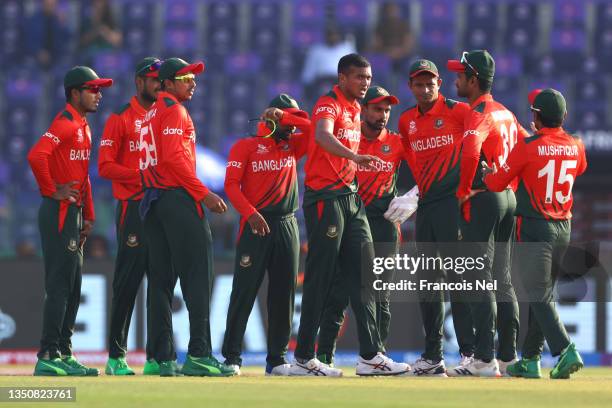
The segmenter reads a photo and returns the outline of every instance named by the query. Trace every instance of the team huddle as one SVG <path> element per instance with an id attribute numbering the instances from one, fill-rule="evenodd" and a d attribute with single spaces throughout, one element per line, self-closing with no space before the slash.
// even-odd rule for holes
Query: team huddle
<path id="1" fill-rule="evenodd" d="M 196 129 L 183 102 L 191 100 L 204 63 L 189 63 L 179 58 L 144 58 L 135 68 L 136 95 L 108 117 L 99 147 L 98 174 L 111 181 L 117 203 L 116 228 L 118 247 L 113 282 L 107 375 L 135 375 L 126 360 L 128 330 L 140 282 L 147 276 L 147 335 L 145 375 L 178 376 L 240 376 L 242 347 L 246 326 L 264 276 L 268 274 L 266 375 L 342 377 L 342 370 L 334 366 L 335 343 L 349 304 L 356 323 L 360 351 L 355 374 L 362 376 L 414 375 L 425 376 L 541 377 L 540 360 L 545 341 L 558 360 L 549 377 L 566 378 L 584 366 L 556 311 L 553 293 L 555 280 L 570 237 L 573 182 L 587 169 L 582 142 L 561 128 L 567 112 L 564 97 L 554 89 L 534 90 L 528 97 L 533 113 L 532 136 L 491 93 L 496 63 L 486 50 L 473 50 L 446 64 L 449 71 L 455 72 L 457 93 L 466 103 L 445 97 L 439 91 L 442 81 L 435 63 L 421 58 L 410 67 L 408 85 L 418 103 L 401 114 L 397 134 L 387 128 L 392 106 L 399 104 L 398 98 L 372 83 L 371 63 L 357 53 L 343 56 L 338 63 L 338 83 L 315 103 L 311 116 L 288 94 L 277 95 L 262 113 L 256 134 L 237 141 L 230 150 L 226 168 L 225 194 L 240 217 L 232 288 L 220 363 L 213 355 L 209 320 L 213 270 L 212 237 L 205 209 L 220 214 L 229 209 L 221 197 L 207 188 L 196 175 Z M 27 156 L 43 196 L 39 216 L 45 271 L 45 296 L 41 344 L 34 375 L 71 376 L 99 375 L 98 370 L 84 366 L 73 356 L 71 340 L 80 299 L 83 245 L 96 220 L 88 171 L 92 134 L 84 116 L 97 111 L 102 88 L 112 86 L 112 79 L 100 78 L 90 67 L 76 66 L 64 76 L 67 104 Z M 444 291 L 433 285 L 418 293 L 426 346 L 415 363 L 395 362 L 384 351 L 391 323 L 390 292 L 363 292 L 362 267 L 377 257 L 391 257 L 400 249 L 400 225 L 416 211 L 416 247 L 421 255 L 436 257 L 454 256 L 450 244 L 461 242 L 465 251 L 487 255 L 483 267 L 461 276 L 468 281 L 496 282 L 496 290 L 478 291 L 467 300 L 457 292 L 449 291 L 453 322 L 462 359 L 456 367 L 446 368 L 443 356 Z M 300 249 L 298 224 L 294 215 L 299 207 L 297 162 L 306 155 L 303 207 L 308 243 L 297 343 L 291 365 L 286 356 L 291 333 Z M 517 242 L 538 243 L 516 257 L 529 298 L 529 322 L 520 360 L 516 355 L 520 313 L 510 274 L 513 248 Z M 172 330 L 172 299 L 178 278 L 189 315 L 190 339 L 184 365 L 178 366 Z M 406 161 L 417 183 L 407 194 L 398 197 L 397 176 L 401 162 Z M 416 272 L 430 282 L 457 281 L 458 274 L 443 270 Z M 379 248 L 366 243 L 391 243 Z"/>

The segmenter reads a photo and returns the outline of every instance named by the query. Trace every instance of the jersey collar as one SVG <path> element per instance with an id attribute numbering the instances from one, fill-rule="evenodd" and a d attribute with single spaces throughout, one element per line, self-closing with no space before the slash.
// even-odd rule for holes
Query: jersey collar
<path id="1" fill-rule="evenodd" d="M 477 98 L 470 106 L 472 108 L 473 108 L 484 102 L 491 102 L 494 100 L 492 94 L 488 93 L 486 93 Z"/>
<path id="2" fill-rule="evenodd" d="M 73 117 L 73 121 L 81 125 L 87 124 L 86 118 L 80 115 L 78 111 L 69 103 L 66 104 L 66 109 Z"/>
<path id="3" fill-rule="evenodd" d="M 387 139 L 388 135 L 388 130 L 385 126 L 381 131 L 377 138 L 373 139 L 369 139 L 365 137 L 363 132 L 361 132 L 361 139 L 360 143 L 370 143 L 383 142 Z"/>
<path id="4" fill-rule="evenodd" d="M 146 114 L 147 110 L 140 104 L 136 96 L 133 96 L 130 101 L 130 106 L 135 110 L 138 115 L 142 115 Z"/>
<path id="5" fill-rule="evenodd" d="M 362 110 L 361 109 L 359 102 L 356 100 L 352 102 L 349 102 L 348 100 L 342 92 L 338 85 L 334 85 L 333 90 L 334 92 L 337 96 L 338 100 L 341 104 L 341 105 L 354 108 L 358 111 Z"/>
<path id="6" fill-rule="evenodd" d="M 157 99 L 158 101 L 163 99 L 164 98 L 168 98 L 174 101 L 175 103 L 180 104 L 181 104 L 175 96 L 165 91 L 159 91 Z"/>
<path id="7" fill-rule="evenodd" d="M 419 117 L 429 115 L 437 115 L 442 109 L 443 105 L 445 102 L 445 97 L 440 93 L 439 92 L 438 97 L 438 98 L 431 109 L 423 114 L 420 111 L 418 106 L 418 104 L 416 108 L 417 112 L 417 117 Z"/>

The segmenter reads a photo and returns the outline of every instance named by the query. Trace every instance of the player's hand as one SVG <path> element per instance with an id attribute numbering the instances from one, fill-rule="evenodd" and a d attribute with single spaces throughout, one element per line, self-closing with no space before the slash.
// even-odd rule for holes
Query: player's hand
<path id="1" fill-rule="evenodd" d="M 56 184 L 56 191 L 52 194 L 52 198 L 59 201 L 68 200 L 73 203 L 77 201 L 79 197 L 79 190 L 71 187 L 80 183 L 77 181 L 72 181 L 65 184 Z"/>
<path id="2" fill-rule="evenodd" d="M 211 211 L 215 213 L 222 213 L 227 211 L 227 206 L 223 199 L 216 194 L 210 191 L 206 197 L 202 201 L 207 208 Z"/>
<path id="3" fill-rule="evenodd" d="M 83 226 L 80 232 L 79 245 L 82 248 L 86 240 L 88 235 L 90 234 L 92 230 L 94 225 L 94 221 L 90 220 L 84 220 Z"/>
<path id="4" fill-rule="evenodd" d="M 479 193 L 486 191 L 485 189 L 473 189 L 475 190 L 470 190 L 470 193 L 467 195 L 458 198 L 459 204 L 459 206 L 463 206 L 463 204 L 469 200 L 474 196 Z"/>
<path id="5" fill-rule="evenodd" d="M 262 237 L 270 233 L 270 228 L 263 216 L 259 212 L 255 212 L 247 220 L 252 230 L 253 234 L 262 236 Z"/>
<path id="6" fill-rule="evenodd" d="M 371 155 L 367 155 L 355 154 L 352 158 L 351 160 L 358 164 L 370 169 L 375 170 L 376 170 L 376 168 L 373 164 L 377 162 L 382 164 L 383 162 L 379 157 Z"/>
<path id="7" fill-rule="evenodd" d="M 495 163 L 493 163 L 491 167 L 485 162 L 487 161 L 482 161 L 481 163 L 482 171 L 482 175 L 483 179 L 488 175 L 497 173 L 498 170 Z"/>
<path id="8" fill-rule="evenodd" d="M 261 116 L 261 119 L 265 120 L 267 119 L 272 120 L 279 123 L 285 113 L 283 111 L 279 109 L 274 107 L 270 107 L 265 110 Z"/>
<path id="9" fill-rule="evenodd" d="M 531 123 L 530 121 L 529 127 L 530 125 L 530 129 L 534 134 L 538 132 L 538 130 L 535 124 L 536 123 L 532 121 Z"/>

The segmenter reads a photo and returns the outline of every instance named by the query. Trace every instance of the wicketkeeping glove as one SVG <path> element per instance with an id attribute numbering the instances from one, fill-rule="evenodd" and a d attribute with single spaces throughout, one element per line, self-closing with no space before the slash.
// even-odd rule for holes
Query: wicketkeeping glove
<path id="1" fill-rule="evenodd" d="M 384 217 L 389 221 L 400 224 L 406 221 L 418 208 L 418 186 L 414 186 L 412 189 L 402 196 L 396 197 L 391 201 L 387 210 L 384 214 Z"/>

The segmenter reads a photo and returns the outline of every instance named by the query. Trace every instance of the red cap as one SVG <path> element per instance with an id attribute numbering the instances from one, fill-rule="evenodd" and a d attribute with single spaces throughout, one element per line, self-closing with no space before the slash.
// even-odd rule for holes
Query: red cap
<path id="1" fill-rule="evenodd" d="M 538 94 L 542 92 L 542 89 L 538 88 L 531 91 L 528 95 L 528 100 L 530 105 L 533 105 L 534 101 Z"/>
<path id="2" fill-rule="evenodd" d="M 105 87 L 109 87 L 113 84 L 113 80 L 109 78 L 100 78 L 92 80 L 91 80 L 84 83 L 84 85 L 90 86 Z"/>
<path id="3" fill-rule="evenodd" d="M 448 60 L 447 64 L 447 68 L 449 71 L 456 72 L 465 72 L 466 68 L 466 66 L 458 60 Z"/>
<path id="4" fill-rule="evenodd" d="M 190 64 L 176 72 L 176 75 L 181 75 L 189 73 L 198 74 L 202 73 L 204 71 L 205 67 L 204 63 L 201 61 L 191 64 Z"/>

